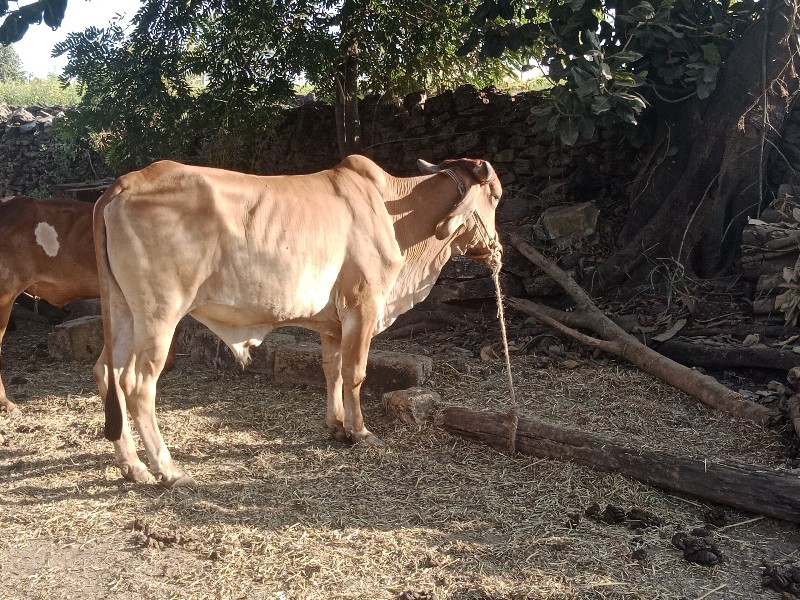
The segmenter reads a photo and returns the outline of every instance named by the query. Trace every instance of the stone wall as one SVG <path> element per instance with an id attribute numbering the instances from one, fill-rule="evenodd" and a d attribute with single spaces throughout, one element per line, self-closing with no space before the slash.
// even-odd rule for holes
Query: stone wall
<path id="1" fill-rule="evenodd" d="M 541 94 L 534 92 L 512 95 L 493 89 L 478 90 L 470 85 L 426 99 L 423 93 L 408 96 L 403 106 L 390 103 L 378 103 L 378 97 L 370 97 L 361 102 L 363 152 L 391 173 L 398 175 L 416 174 L 415 160 L 420 157 L 433 162 L 456 157 L 486 158 L 492 162 L 506 188 L 510 186 L 519 191 L 515 205 L 505 207 L 509 217 L 522 218 L 530 215 L 535 206 L 543 208 L 564 202 L 571 203 L 614 198 L 619 201 L 635 167 L 634 152 L 617 132 L 600 133 L 600 141 L 568 147 L 548 132 L 532 133 L 531 109 L 541 102 Z M 263 173 L 298 173 L 311 172 L 335 165 L 339 161 L 335 131 L 334 112 L 331 106 L 316 102 L 289 110 L 268 143 L 262 146 L 254 170 Z"/>
<path id="2" fill-rule="evenodd" d="M 64 113 L 58 106 L 51 109 L 42 109 L 38 107 L 28 107 L 12 108 L 0 103 L 0 196 L 31 195 L 46 188 L 48 184 L 55 183 L 50 176 L 55 172 L 54 157 L 51 147 L 55 137 L 49 131 L 56 119 L 63 118 Z"/>
<path id="3" fill-rule="evenodd" d="M 42 107 L 38 106 L 12 107 L 0 102 L 0 197 L 19 195 L 46 195 L 53 185 L 67 181 L 75 181 L 109 175 L 109 169 L 103 169 L 99 160 L 91 161 L 87 150 L 79 150 L 80 145 L 67 145 L 54 130 L 53 126 L 66 115 L 62 106 Z M 102 175 L 95 171 L 96 166 L 101 170 Z"/>

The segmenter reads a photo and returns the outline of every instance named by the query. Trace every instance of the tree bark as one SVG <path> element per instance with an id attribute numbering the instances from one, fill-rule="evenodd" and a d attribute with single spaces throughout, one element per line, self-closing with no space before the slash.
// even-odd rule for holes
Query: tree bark
<path id="1" fill-rule="evenodd" d="M 356 0 L 347 0 L 342 7 L 341 41 L 342 55 L 342 62 L 337 80 L 337 89 L 335 110 L 337 133 L 340 154 L 341 158 L 359 152 L 361 148 L 361 126 L 358 108 L 358 85 L 359 65 L 358 24 L 356 12 L 359 8 Z"/>
<path id="2" fill-rule="evenodd" d="M 690 273 L 702 276 L 714 275 L 730 266 L 740 243 L 742 229 L 748 216 L 757 212 L 763 182 L 758 179 L 768 155 L 760 155 L 763 115 L 762 50 L 766 49 L 766 60 L 768 140 L 772 141 L 781 130 L 798 83 L 796 68 L 800 62 L 790 35 L 792 25 L 791 10 L 783 1 L 774 1 L 767 20 L 762 19 L 746 32 L 722 67 L 715 92 L 706 100 L 692 99 L 682 104 L 672 104 L 652 97 L 655 140 L 631 191 L 631 209 L 619 239 L 620 247 L 598 270 L 587 284 L 595 293 L 602 293 L 619 284 L 647 259 L 654 265 L 660 260 L 677 261 Z M 667 157 L 667 149 L 678 147 L 676 156 Z"/>
<path id="3" fill-rule="evenodd" d="M 649 450 L 641 446 L 629 447 L 602 436 L 559 426 L 520 416 L 517 424 L 514 445 L 518 452 L 546 459 L 567 460 L 599 470 L 617 473 L 659 488 L 800 524 L 800 476 L 751 465 L 692 459 Z M 452 434 L 485 443 L 500 450 L 508 449 L 510 433 L 508 415 L 459 407 L 445 407 L 437 419 L 437 425 Z"/>

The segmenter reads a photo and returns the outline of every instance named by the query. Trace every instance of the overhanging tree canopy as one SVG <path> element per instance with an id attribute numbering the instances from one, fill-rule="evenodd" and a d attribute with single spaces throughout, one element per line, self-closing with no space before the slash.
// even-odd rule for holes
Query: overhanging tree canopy
<path id="1" fill-rule="evenodd" d="M 543 45 L 542 63 L 555 83 L 550 93 L 551 102 L 538 110 L 538 126 L 556 133 L 568 145 L 593 136 L 597 125 L 630 127 L 632 141 L 642 147 L 639 175 L 630 187 L 630 210 L 619 240 L 620 247 L 593 276 L 592 286 L 600 290 L 609 289 L 647 260 L 669 262 L 672 267 L 710 276 L 731 266 L 747 216 L 766 206 L 763 171 L 766 161 L 798 89 L 798 0 L 566 0 L 527 2 L 516 0 L 484 0 L 472 14 L 473 32 L 459 52 L 498 56 L 533 43 Z"/>
<path id="2" fill-rule="evenodd" d="M 270 113 L 291 95 L 294 81 L 307 81 L 321 97 L 334 101 L 339 115 L 341 152 L 346 154 L 358 149 L 357 96 L 371 92 L 397 97 L 420 88 L 433 90 L 466 82 L 486 85 L 509 73 L 518 54 L 490 61 L 455 54 L 466 34 L 460 32 L 468 13 L 461 4 L 411 0 L 405 2 L 352 0 L 335 1 L 297 0 L 211 0 L 169 1 L 145 0 L 133 21 L 133 30 L 127 36 L 118 25 L 70 35 L 54 52 L 69 55 L 66 78 L 74 78 L 86 88 L 80 122 L 96 131 L 112 132 L 112 160 L 129 167 L 176 151 L 196 127 L 192 127 L 193 118 L 204 127 L 219 125 L 241 130 L 266 121 Z"/>

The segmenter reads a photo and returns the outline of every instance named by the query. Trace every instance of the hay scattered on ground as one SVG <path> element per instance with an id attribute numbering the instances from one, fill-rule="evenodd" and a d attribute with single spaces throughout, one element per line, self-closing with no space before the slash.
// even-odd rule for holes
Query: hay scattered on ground
<path id="1" fill-rule="evenodd" d="M 261 377 L 202 368 L 180 360 L 178 368 L 162 378 L 158 411 L 163 432 L 177 462 L 199 482 L 198 488 L 167 491 L 157 486 L 136 486 L 119 480 L 110 445 L 102 439 L 102 412 L 88 365 L 54 363 L 33 348 L 44 339 L 44 328 L 29 325 L 7 336 L 5 380 L 18 376 L 30 382 L 7 386 L 25 414 L 18 420 L 0 419 L 0 477 L 2 484 L 0 597 L 19 598 L 321 598 L 398 598 L 407 590 L 422 598 L 452 599 L 571 598 L 702 598 L 749 598 L 760 597 L 760 560 L 798 560 L 798 528 L 764 520 L 716 532 L 717 542 L 729 561 L 712 568 L 689 564 L 669 541 L 676 530 L 699 526 L 708 507 L 696 501 L 674 497 L 616 475 L 601 474 L 579 466 L 521 456 L 514 458 L 427 427 L 417 430 L 388 421 L 375 398 L 365 400 L 367 424 L 387 442 L 386 448 L 344 447 L 330 440 L 323 426 L 324 390 L 276 385 Z M 692 456 L 739 460 L 780 468 L 784 463 L 779 436 L 714 412 L 649 377 L 623 366 L 535 369 L 527 356 L 513 359 L 521 409 L 540 418 L 588 429 L 653 449 Z M 433 386 L 446 402 L 498 409 L 508 407 L 501 364 L 445 354 L 437 356 Z M 583 517 L 574 525 L 569 520 L 595 502 L 651 511 L 666 524 L 640 531 Z M 180 533 L 180 541 L 161 549 L 150 547 L 142 537 L 142 520 L 155 531 Z M 733 523 L 753 516 L 727 511 Z"/>

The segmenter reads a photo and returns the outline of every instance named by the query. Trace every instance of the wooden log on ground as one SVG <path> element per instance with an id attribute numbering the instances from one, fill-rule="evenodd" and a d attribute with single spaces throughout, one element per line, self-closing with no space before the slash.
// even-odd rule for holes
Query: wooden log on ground
<path id="1" fill-rule="evenodd" d="M 662 489 L 800 524 L 800 477 L 794 474 L 740 463 L 718 463 L 706 460 L 692 459 L 646 449 L 640 446 L 630 447 L 596 434 L 558 426 L 520 415 L 516 428 L 515 445 L 517 452 L 541 458 L 572 461 L 579 464 L 604 471 L 617 473 Z M 470 409 L 462 407 L 448 407 L 442 410 L 437 420 L 438 426 L 455 435 L 484 443 L 501 450 L 509 447 L 509 420 L 507 414 Z"/>
<path id="2" fill-rule="evenodd" d="M 775 348 L 761 348 L 737 346 L 715 346 L 672 339 L 652 346 L 658 352 L 683 365 L 699 367 L 712 370 L 721 370 L 733 368 L 748 368 L 788 370 L 794 367 L 800 366 L 800 356 L 792 351 Z"/>
<path id="3" fill-rule="evenodd" d="M 795 253 L 767 259 L 742 260 L 741 268 L 744 279 L 751 280 L 757 280 L 761 275 L 770 274 L 781 273 L 785 267 L 794 267 L 798 255 Z"/>
<path id="4" fill-rule="evenodd" d="M 695 336 L 707 338 L 719 335 L 730 335 L 738 337 L 742 339 L 751 334 L 757 334 L 763 338 L 772 338 L 778 340 L 783 340 L 797 334 L 797 328 L 783 324 L 772 325 L 761 322 L 754 322 L 752 323 L 741 323 L 723 326 L 697 326 L 684 329 L 679 333 L 684 337 L 691 337 Z"/>

